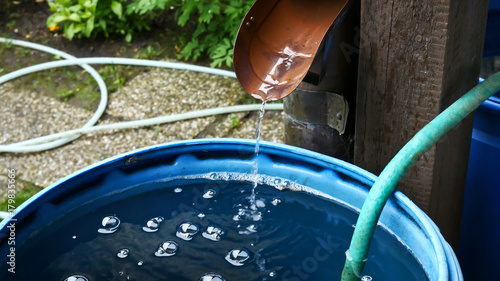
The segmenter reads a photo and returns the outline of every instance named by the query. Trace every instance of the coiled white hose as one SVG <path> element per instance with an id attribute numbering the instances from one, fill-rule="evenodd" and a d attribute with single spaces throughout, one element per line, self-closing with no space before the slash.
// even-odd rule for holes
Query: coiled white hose
<path id="1" fill-rule="evenodd" d="M 104 112 L 108 101 L 108 92 L 104 81 L 97 71 L 88 64 L 80 64 L 80 66 L 88 72 L 97 82 L 101 93 L 101 98 L 97 109 L 94 114 L 83 127 L 86 128 L 93 126 L 100 118 Z M 4 38 L 0 37 L 0 43 L 5 43 L 20 46 L 37 50 L 52 54 L 67 59 L 75 59 L 75 57 L 59 50 L 46 46 L 34 43 L 18 40 Z M 28 141 L 11 144 L 14 146 L 23 146 L 27 148 L 26 152 L 39 151 L 55 148 L 70 142 L 79 137 L 78 135 L 67 138 L 52 141 L 52 142 L 34 146 Z M 31 73 L 22 69 L 15 72 L 20 72 L 22 76 Z M 8 77 L 9 74 L 0 77 L 0 80 L 6 76 Z M 5 82 L 0 82 L 1 84 Z"/>
<path id="2" fill-rule="evenodd" d="M 235 73 L 230 71 L 180 63 L 138 59 L 105 57 L 101 58 L 77 58 L 61 51 L 42 45 L 18 40 L 8 39 L 0 37 L 0 43 L 7 43 L 50 53 L 65 58 L 65 60 L 61 60 L 38 64 L 21 69 L 7 74 L 0 77 L 0 84 L 1 84 L 24 75 L 43 70 L 65 66 L 78 65 L 82 67 L 91 74 L 98 83 L 101 94 L 101 99 L 98 108 L 92 117 L 82 128 L 40 137 L 25 141 L 4 145 L 0 145 L 0 152 L 23 153 L 41 151 L 51 149 L 65 144 L 77 138 L 82 134 L 105 130 L 127 129 L 154 125 L 200 117 L 246 111 L 255 111 L 260 109 L 260 104 L 230 106 L 196 111 L 167 116 L 158 117 L 147 119 L 109 124 L 108 125 L 94 126 L 102 115 L 106 107 L 108 98 L 108 94 L 106 86 L 101 76 L 91 67 L 87 64 L 115 64 L 156 67 L 187 70 L 235 78 Z M 283 110 L 283 104 L 267 104 L 266 110 Z"/>

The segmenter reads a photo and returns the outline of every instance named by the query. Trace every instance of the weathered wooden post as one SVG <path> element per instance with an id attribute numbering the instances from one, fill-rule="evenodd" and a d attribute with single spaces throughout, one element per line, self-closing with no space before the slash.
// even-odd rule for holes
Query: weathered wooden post
<path id="1" fill-rule="evenodd" d="M 478 83 L 479 73 L 488 7 L 488 0 L 467 1 L 457 0 L 433 0 L 411 1 L 383 0 L 363 0 L 361 6 L 360 44 L 355 139 L 354 164 L 378 175 L 395 154 L 414 134 L 454 101 Z M 454 247 L 458 246 L 462 207 L 472 128 L 472 118 L 468 118 L 425 153 L 397 187 L 409 197 L 435 221 L 450 244 Z"/>

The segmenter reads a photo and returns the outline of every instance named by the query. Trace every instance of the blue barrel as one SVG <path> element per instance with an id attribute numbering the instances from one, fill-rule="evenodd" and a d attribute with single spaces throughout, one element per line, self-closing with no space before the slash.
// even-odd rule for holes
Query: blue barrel
<path id="1" fill-rule="evenodd" d="M 500 263 L 500 182 L 500 91 L 482 104 L 475 112 L 470 155 L 463 209 L 462 224 L 459 251 L 460 262 L 462 266 L 464 275 L 466 280 L 488 280 L 499 274 L 496 269 Z"/>
<path id="2" fill-rule="evenodd" d="M 57 247 L 67 247 L 72 241 L 70 232 L 66 233 L 61 229 L 51 232 L 43 232 L 47 228 L 57 229 L 59 223 L 70 223 L 75 219 L 72 215 L 92 214 L 96 208 L 121 200 L 139 197 L 160 185 L 143 185 L 147 183 L 160 183 L 188 181 L 199 178 L 235 179 L 244 180 L 251 172 L 256 162 L 259 177 L 283 184 L 282 196 L 301 194 L 323 200 L 329 204 L 338 204 L 341 208 L 354 212 L 354 219 L 365 199 L 368 191 L 375 180 L 375 176 L 351 164 L 321 154 L 290 146 L 266 142 L 261 142 L 259 156 L 254 155 L 255 141 L 240 139 L 202 139 L 164 144 L 135 151 L 109 159 L 75 173 L 48 187 L 23 204 L 12 219 L 5 219 L 0 225 L 0 256 L 1 266 L 0 279 L 5 280 L 16 275 L 9 275 L 10 261 L 15 266 L 18 274 L 25 274 L 37 266 L 42 269 L 51 263 L 48 253 L 42 254 L 22 247 L 45 247 L 49 252 L 58 251 Z M 404 249 L 404 255 L 414 257 L 427 278 L 416 278 L 416 280 L 463 281 L 459 264 L 454 253 L 430 218 L 401 193 L 396 191 L 386 205 L 380 219 L 378 229 L 383 229 L 393 237 L 397 244 L 390 244 Z M 304 254 L 301 264 L 295 264 L 288 270 L 282 267 L 283 276 L 276 276 L 276 271 L 261 280 L 301 280 L 319 269 L 318 264 L 328 252 L 323 247 L 314 249 L 314 255 Z M 375 260 L 368 259 L 367 268 L 374 262 L 382 263 L 382 271 L 393 271 L 393 264 L 384 264 L 384 256 L 390 256 L 394 254 L 390 246 L 379 249 L 383 256 Z M 323 266 L 328 271 L 332 268 L 342 269 L 346 245 L 342 246 L 340 262 Z M 16 263 L 26 254 L 33 256 L 33 262 L 27 269 Z M 53 244 L 44 241 L 61 232 L 65 233 L 60 240 Z M 272 263 L 272 257 L 264 263 L 259 259 L 258 268 Z M 15 245 L 9 246 L 9 237 L 14 237 Z M 138 209 L 151 209 L 159 206 L 144 206 Z M 127 232 L 123 230 L 120 237 L 127 237 Z M 116 255 L 113 265 L 121 261 Z M 192 205 L 185 205 L 185 209 L 192 209 Z M 244 275 L 236 280 L 247 280 Z M 118 253 L 126 257 L 127 251 Z M 169 242 L 167 246 L 175 246 L 175 243 Z M 403 277 L 396 280 L 409 280 Z M 230 184 L 223 188 L 232 188 Z M 165 260 L 167 266 L 171 260 Z M 64 261 L 71 263 L 71 258 Z M 144 263 L 143 270 L 148 269 Z M 312 221 L 316 218 L 305 218 Z M 345 238 L 350 242 L 350 236 Z"/>

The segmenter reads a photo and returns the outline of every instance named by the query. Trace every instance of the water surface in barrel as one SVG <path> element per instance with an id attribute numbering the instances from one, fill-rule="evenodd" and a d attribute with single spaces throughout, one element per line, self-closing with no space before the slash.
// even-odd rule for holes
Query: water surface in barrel
<path id="1" fill-rule="evenodd" d="M 112 198 L 102 198 L 78 208 L 48 225 L 35 236 L 18 244 L 16 251 L 16 280 L 170 280 L 174 281 L 223 280 L 243 281 L 272 280 L 334 280 L 340 275 L 357 216 L 355 212 L 330 199 L 304 192 L 282 189 L 285 180 L 273 179 L 279 188 L 260 184 L 254 194 L 255 210 L 250 209 L 248 203 L 252 193 L 254 183 L 250 181 L 231 181 L 215 180 L 207 178 L 146 183 L 124 191 Z M 380 227 L 376 231 L 365 273 L 365 280 L 404 281 L 417 281 L 428 280 L 425 273 L 410 251 L 388 232 Z M 5 261 L 1 266 L 0 280 L 10 280 L 5 265 Z M 137 196 L 137 190 L 148 190 Z"/>

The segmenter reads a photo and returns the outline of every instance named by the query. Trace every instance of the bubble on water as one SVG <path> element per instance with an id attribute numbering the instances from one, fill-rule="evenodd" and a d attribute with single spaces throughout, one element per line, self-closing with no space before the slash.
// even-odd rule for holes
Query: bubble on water
<path id="1" fill-rule="evenodd" d="M 225 279 L 220 275 L 216 273 L 207 273 L 198 280 L 201 281 L 225 281 Z"/>
<path id="2" fill-rule="evenodd" d="M 90 280 L 86 277 L 81 275 L 73 275 L 68 277 L 63 281 L 88 281 Z"/>
<path id="3" fill-rule="evenodd" d="M 206 230 L 202 234 L 202 236 L 210 240 L 215 241 L 220 241 L 223 234 L 224 234 L 224 230 L 222 230 L 219 226 L 213 225 L 209 225 Z"/>
<path id="4" fill-rule="evenodd" d="M 76 239 L 77 237 L 76 236 L 72 236 L 72 239 Z"/>
<path id="5" fill-rule="evenodd" d="M 240 208 L 239 208 L 236 215 L 233 216 L 233 220 L 235 221 L 239 221 L 243 220 L 247 217 L 249 216 L 250 212 L 248 209 Z"/>
<path id="6" fill-rule="evenodd" d="M 212 189 L 208 189 L 208 191 L 207 189 L 203 195 L 203 198 L 207 199 L 211 199 L 212 198 L 216 195 L 216 191 Z"/>
<path id="7" fill-rule="evenodd" d="M 279 180 L 279 183 L 278 181 L 277 183 L 275 179 L 274 186 L 275 188 L 281 191 L 290 187 L 291 187 L 292 183 L 291 182 L 287 180 L 282 180 L 284 181 Z"/>
<path id="8" fill-rule="evenodd" d="M 251 215 L 253 221 L 261 221 L 262 219 L 262 213 L 260 212 L 256 212 L 252 213 L 252 217 Z"/>
<path id="9" fill-rule="evenodd" d="M 122 248 L 124 249 L 120 249 L 117 254 L 118 257 L 124 259 L 122 258 L 126 258 L 128 256 L 129 252 L 130 251 L 126 248 Z"/>
<path id="10" fill-rule="evenodd" d="M 260 199 L 255 201 L 255 206 L 258 208 L 263 208 L 265 207 L 265 203 L 264 200 Z"/>
<path id="11" fill-rule="evenodd" d="M 277 206 L 280 202 L 281 204 L 281 199 L 277 197 L 275 198 L 274 198 L 271 202 L 272 205 Z"/>
<path id="12" fill-rule="evenodd" d="M 141 266 L 145 263 L 142 261 L 140 261 L 137 263 L 139 267 L 140 266 Z"/>
<path id="13" fill-rule="evenodd" d="M 256 205 L 254 205 L 250 207 L 244 206 L 241 208 L 237 208 L 237 214 L 233 215 L 233 220 L 236 221 L 261 221 L 262 219 L 262 212 L 257 211 L 257 209 Z M 260 204 L 265 204 L 263 202 L 258 205 L 263 206 Z"/>
<path id="14" fill-rule="evenodd" d="M 199 213 L 198 216 L 198 218 L 203 219 L 205 216 L 205 214 L 203 213 Z"/>
<path id="15" fill-rule="evenodd" d="M 209 176 L 210 179 L 216 179 L 217 177 L 217 173 L 210 173 Z"/>
<path id="16" fill-rule="evenodd" d="M 192 222 L 185 222 L 180 225 L 179 226 L 177 231 L 176 236 L 184 240 L 191 240 L 195 234 L 199 231 L 199 227 L 196 223 Z"/>
<path id="17" fill-rule="evenodd" d="M 120 225 L 120 220 L 115 216 L 107 216 L 102 219 L 102 223 L 101 223 L 103 228 L 99 228 L 98 231 L 99 233 L 108 234 L 113 233 L 117 230 L 119 225 Z"/>
<path id="18" fill-rule="evenodd" d="M 164 218 L 160 216 L 161 217 L 155 217 L 147 221 L 146 225 L 142 227 L 145 232 L 154 232 L 158 231 L 160 224 L 160 223 L 164 221 Z"/>
<path id="19" fill-rule="evenodd" d="M 225 258 L 229 263 L 235 266 L 242 266 L 248 263 L 252 260 L 253 256 L 252 252 L 247 249 L 243 247 L 239 248 L 237 248 L 230 250 L 227 254 Z"/>
<path id="20" fill-rule="evenodd" d="M 271 271 L 269 274 L 270 277 L 275 277 L 277 275 L 276 271 Z"/>
<path id="21" fill-rule="evenodd" d="M 257 232 L 257 226 L 253 224 L 251 225 L 247 226 L 245 230 L 237 232 L 240 234 L 243 235 L 249 235 Z"/>
<path id="22" fill-rule="evenodd" d="M 175 255 L 176 252 L 178 248 L 178 244 L 174 241 L 167 241 L 162 243 L 161 243 L 155 253 L 155 256 L 162 257 L 170 256 Z"/>
<path id="23" fill-rule="evenodd" d="M 361 277 L 361 281 L 371 281 L 374 279 L 370 276 L 366 275 Z"/>
<path id="24" fill-rule="evenodd" d="M 183 191 L 182 188 L 178 187 L 174 189 L 175 194 L 176 193 L 179 193 Z"/>

